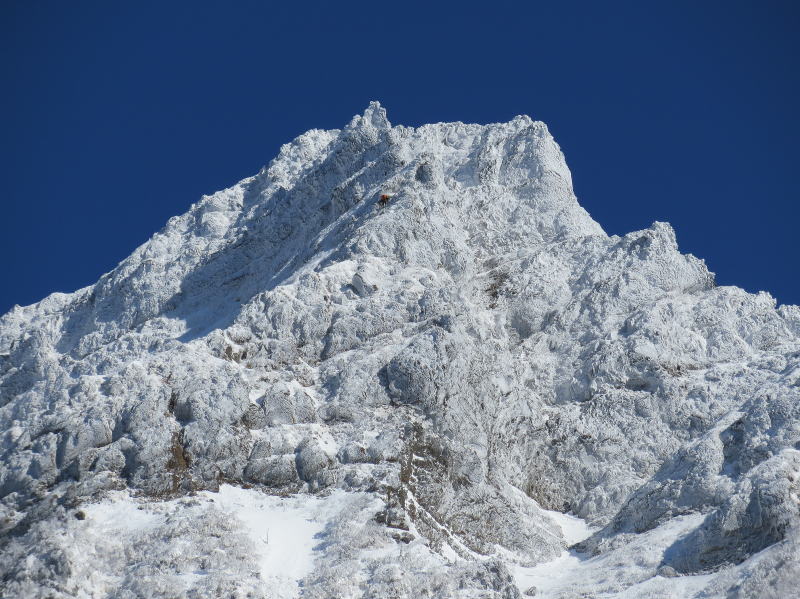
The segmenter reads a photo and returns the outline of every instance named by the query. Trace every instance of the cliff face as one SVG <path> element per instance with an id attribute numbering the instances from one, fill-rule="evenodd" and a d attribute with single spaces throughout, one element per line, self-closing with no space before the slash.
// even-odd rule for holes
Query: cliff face
<path id="1" fill-rule="evenodd" d="M 193 205 L 92 287 L 13 310 L 0 319 L 0 383 L 2 535 L 0 569 L 5 585 L 22 596 L 203 596 L 223 593 L 257 597 L 517 597 L 526 571 L 562 556 L 567 545 L 557 512 L 572 512 L 595 528 L 574 553 L 579 574 L 538 589 L 546 596 L 619 592 L 634 596 L 720 596 L 766 589 L 779 597 L 798 573 L 798 498 L 800 481 L 800 309 L 732 287 L 717 287 L 701 259 L 679 253 L 671 227 L 663 222 L 623 237 L 607 236 L 577 203 L 562 153 L 544 125 L 525 117 L 485 126 L 456 123 L 393 128 L 375 102 L 342 130 L 308 132 L 282 148 L 278 157 L 258 174 Z M 317 525 L 307 545 L 292 545 L 297 526 L 280 536 L 275 512 Z M 281 550 L 306 555 L 306 569 L 275 569 Z"/>

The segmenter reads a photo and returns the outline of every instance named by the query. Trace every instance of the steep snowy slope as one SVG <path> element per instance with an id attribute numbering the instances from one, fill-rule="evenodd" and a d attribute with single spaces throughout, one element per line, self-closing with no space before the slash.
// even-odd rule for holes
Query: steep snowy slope
<path id="1" fill-rule="evenodd" d="M 543 124 L 521 116 L 505 124 L 392 127 L 377 102 L 340 131 L 312 130 L 293 141 L 258 175 L 199 201 L 93 286 L 9 312 L 0 319 L 0 421 L 2 425 L 0 578 L 8 597 L 518 597 L 539 581 L 538 597 L 787 597 L 800 570 L 800 309 L 730 287 L 717 287 L 701 259 L 679 253 L 672 228 L 662 222 L 624 237 L 608 237 L 577 203 L 563 155 Z M 588 523 L 591 535 L 576 546 L 569 519 L 551 512 L 570 512 Z"/>

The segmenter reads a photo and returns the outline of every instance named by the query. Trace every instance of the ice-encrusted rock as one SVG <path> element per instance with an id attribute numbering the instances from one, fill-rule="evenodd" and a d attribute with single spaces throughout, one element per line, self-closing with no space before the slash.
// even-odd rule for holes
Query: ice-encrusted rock
<path id="1" fill-rule="evenodd" d="M 193 596 L 220 593 L 259 596 L 236 526 L 212 511 L 201 527 L 163 524 L 157 534 L 104 538 L 70 512 L 126 488 L 146 508 L 228 483 L 285 495 L 331 497 L 341 490 L 376 500 L 329 512 L 313 570 L 301 587 L 307 597 L 518 597 L 510 570 L 556 558 L 567 545 L 558 526 L 541 508 L 572 512 L 601 528 L 580 547 L 624 565 L 608 579 L 573 580 L 565 593 L 625 591 L 631 596 L 686 591 L 690 574 L 695 588 L 715 597 L 760 588 L 788 588 L 786 571 L 797 571 L 800 412 L 800 309 L 731 287 L 717 287 L 702 260 L 679 252 L 673 230 L 663 222 L 623 237 L 607 236 L 576 201 L 562 153 L 544 125 L 524 117 L 495 125 L 437 124 L 416 128 L 391 126 L 382 107 L 375 103 L 341 130 L 308 132 L 282 148 L 278 157 L 257 175 L 196 203 L 91 287 L 14 309 L 0 319 L 0 418 L 2 429 L 0 574 L 7 588 L 32 596 Z M 86 577 L 82 557 L 67 550 L 73 533 L 110 558 L 95 565 L 103 584 Z M 193 546 L 202 575 L 176 576 L 175 550 L 182 542 Z M 658 538 L 657 553 L 638 560 L 642 538 Z M 679 526 L 691 513 L 703 516 L 691 531 Z"/>

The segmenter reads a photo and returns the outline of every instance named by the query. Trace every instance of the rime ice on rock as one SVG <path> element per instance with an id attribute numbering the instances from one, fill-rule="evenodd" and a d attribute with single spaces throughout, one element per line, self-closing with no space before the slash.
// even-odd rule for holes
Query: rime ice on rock
<path id="1" fill-rule="evenodd" d="M 701 259 L 679 253 L 673 230 L 664 222 L 623 237 L 608 237 L 577 203 L 562 153 L 544 125 L 522 116 L 501 124 L 442 123 L 415 128 L 391 126 L 378 102 L 339 131 L 311 130 L 287 145 L 261 173 L 198 202 L 91 287 L 13 310 L 0 319 L 0 416 L 2 424 L 0 572 L 12 596 L 184 597 L 221 595 L 303 597 L 519 597 L 512 571 L 570 563 L 570 571 L 547 570 L 545 596 L 601 595 L 723 597 L 732 592 L 785 596 L 798 573 L 798 503 L 800 472 L 800 309 L 731 287 L 717 287 Z M 274 574 L 266 560 L 288 536 L 276 529 L 282 513 L 308 521 L 304 569 Z M 596 532 L 564 558 L 568 543 L 558 522 L 545 511 L 570 512 L 591 524 Z"/>

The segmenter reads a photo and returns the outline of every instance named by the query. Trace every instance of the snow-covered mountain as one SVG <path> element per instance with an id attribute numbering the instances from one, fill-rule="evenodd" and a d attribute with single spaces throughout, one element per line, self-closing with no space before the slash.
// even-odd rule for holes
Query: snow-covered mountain
<path id="1" fill-rule="evenodd" d="M 502 125 L 438 124 L 393 128 L 375 102 L 340 131 L 311 130 L 290 143 L 261 173 L 198 202 L 91 287 L 14 309 L 0 319 L 0 511 L 0 582 L 7 597 L 502 598 L 541 597 L 790 597 L 800 569 L 800 309 L 733 287 L 718 287 L 701 259 L 679 253 L 672 228 L 663 222 L 622 237 L 608 236 L 577 202 L 563 155 L 544 124 L 522 116 Z"/>

